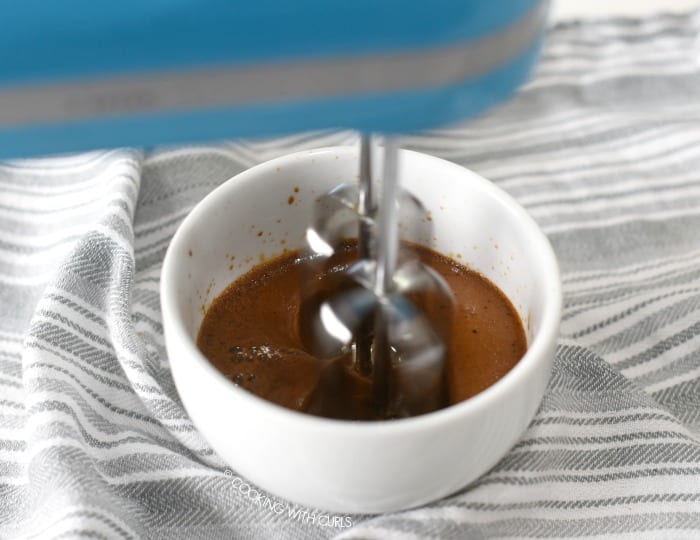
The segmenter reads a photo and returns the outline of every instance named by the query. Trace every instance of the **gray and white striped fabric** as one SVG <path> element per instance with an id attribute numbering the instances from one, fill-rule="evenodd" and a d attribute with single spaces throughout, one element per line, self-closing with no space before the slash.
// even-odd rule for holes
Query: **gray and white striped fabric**
<path id="1" fill-rule="evenodd" d="M 321 519 L 304 509 L 262 505 L 207 447 L 183 411 L 172 383 L 163 343 L 158 288 L 162 258 L 172 234 L 189 209 L 215 186 L 251 165 L 302 148 L 357 142 L 354 133 L 304 134 L 283 139 L 141 153 L 123 150 L 0 164 L 0 535 L 4 538 L 398 538 L 700 538 L 700 41 L 700 14 L 560 25 L 551 31 L 536 77 L 511 101 L 479 119 L 451 129 L 404 139 L 405 146 L 453 160 L 480 172 L 514 195 L 544 228 L 556 249 L 563 273 L 565 309 L 553 377 L 536 418 L 516 446 L 492 471 L 458 494 L 430 506 L 393 515 Z"/>

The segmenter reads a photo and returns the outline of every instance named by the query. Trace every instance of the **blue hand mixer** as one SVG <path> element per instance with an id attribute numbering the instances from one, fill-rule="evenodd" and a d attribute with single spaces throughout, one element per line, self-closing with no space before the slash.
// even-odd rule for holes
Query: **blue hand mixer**
<path id="1" fill-rule="evenodd" d="M 310 270 L 325 275 L 337 244 L 349 235 L 357 237 L 359 260 L 339 277 L 345 285 L 307 299 L 302 329 L 316 355 L 334 366 L 343 355 L 352 355 L 351 369 L 372 379 L 376 412 L 381 418 L 417 414 L 413 403 L 424 402 L 431 390 L 439 401 L 439 386 L 446 341 L 438 320 L 431 321 L 407 299 L 416 293 L 442 296 L 444 306 L 452 301 L 448 287 L 428 267 L 401 259 L 398 223 L 402 211 L 414 225 L 423 222 L 421 203 L 400 190 L 397 151 L 391 135 L 439 127 L 472 116 L 506 98 L 525 80 L 539 52 L 548 6 L 546 0 L 261 0 L 169 0 L 102 2 L 91 0 L 64 0 L 60 2 L 0 0 L 0 159 L 122 146 L 194 143 L 228 138 L 270 136 L 306 130 L 349 128 L 362 132 L 358 184 L 341 186 L 325 195 L 306 237 Z M 383 182 L 371 177 L 371 133 L 385 137 Z"/>
<path id="2" fill-rule="evenodd" d="M 226 138 L 265 136 L 325 128 L 351 128 L 366 132 L 402 133 L 441 126 L 468 117 L 506 98 L 527 76 L 540 46 L 547 5 L 543 0 L 261 0 L 174 0 L 101 2 L 92 0 L 65 0 L 58 2 L 0 0 L 0 157 L 18 157 L 107 147 L 186 143 Z"/>

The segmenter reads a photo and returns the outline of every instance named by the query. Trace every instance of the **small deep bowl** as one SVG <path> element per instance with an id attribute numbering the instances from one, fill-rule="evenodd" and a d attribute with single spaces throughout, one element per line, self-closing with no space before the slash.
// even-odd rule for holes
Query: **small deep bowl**
<path id="1" fill-rule="evenodd" d="M 306 506 L 339 513 L 378 513 L 415 507 L 456 492 L 490 469 L 513 445 L 536 413 L 550 374 L 561 313 L 561 288 L 557 261 L 550 244 L 531 217 L 506 193 L 471 171 L 447 161 L 407 150 L 400 153 L 401 184 L 420 198 L 432 215 L 433 236 L 419 241 L 483 274 L 503 291 L 521 316 L 528 340 L 527 353 L 505 376 L 476 396 L 442 410 L 412 418 L 381 422 L 354 422 L 325 419 L 285 409 L 243 390 L 225 378 L 198 350 L 195 340 L 206 308 L 227 285 L 261 261 L 301 245 L 318 196 L 340 182 L 357 182 L 358 154 L 354 147 L 335 147 L 295 153 L 255 166 L 224 183 L 196 206 L 179 227 L 167 251 L 162 272 L 161 297 L 166 345 L 176 387 L 189 416 L 212 447 L 234 470 L 269 493 Z"/>

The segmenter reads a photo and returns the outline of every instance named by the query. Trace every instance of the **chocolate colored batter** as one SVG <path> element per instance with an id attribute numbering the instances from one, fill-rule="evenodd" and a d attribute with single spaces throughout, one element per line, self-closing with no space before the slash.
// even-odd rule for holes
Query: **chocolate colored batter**
<path id="1" fill-rule="evenodd" d="M 226 288 L 211 304 L 200 327 L 197 344 L 206 357 L 230 380 L 259 396 L 290 409 L 333 418 L 375 420 L 370 402 L 371 382 L 351 368 L 349 355 L 330 361 L 321 361 L 309 354 L 300 336 L 299 327 L 301 269 L 299 252 L 292 252 L 255 267 Z M 441 403 L 426 403 L 421 412 L 426 412 L 462 401 L 482 391 L 506 374 L 526 352 L 526 338 L 520 319 L 509 301 L 497 287 L 479 274 L 427 248 L 410 245 L 424 264 L 428 264 L 446 280 L 455 297 L 445 370 L 447 394 Z M 337 256 L 341 264 L 349 264 L 356 259 L 356 246 L 349 243 L 344 245 Z"/>

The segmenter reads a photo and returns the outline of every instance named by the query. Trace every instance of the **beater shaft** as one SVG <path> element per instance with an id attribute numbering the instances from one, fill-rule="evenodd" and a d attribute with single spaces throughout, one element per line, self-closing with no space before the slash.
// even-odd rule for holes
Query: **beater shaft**
<path id="1" fill-rule="evenodd" d="M 389 332 L 388 312 L 386 308 L 388 296 L 395 289 L 393 278 L 396 267 L 399 243 L 397 198 L 398 192 L 398 148 L 394 139 L 386 138 L 384 149 L 384 169 L 381 200 L 376 211 L 377 228 L 376 237 L 376 267 L 375 292 L 380 300 L 378 309 L 374 314 L 373 394 L 377 415 L 386 415 L 391 391 L 391 346 Z"/>

